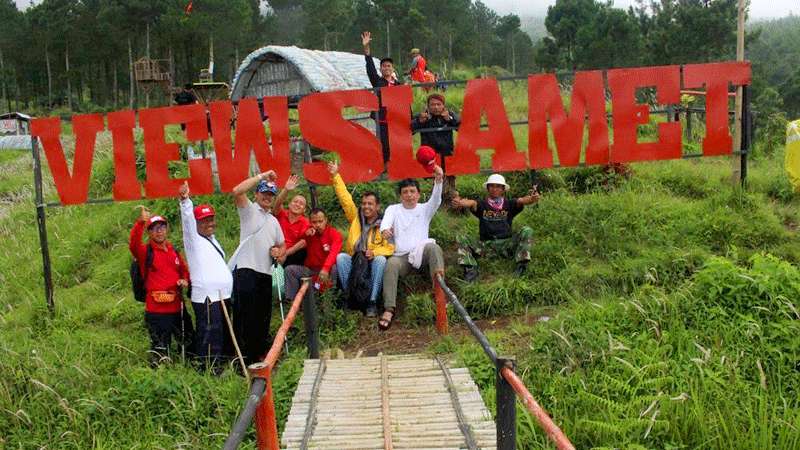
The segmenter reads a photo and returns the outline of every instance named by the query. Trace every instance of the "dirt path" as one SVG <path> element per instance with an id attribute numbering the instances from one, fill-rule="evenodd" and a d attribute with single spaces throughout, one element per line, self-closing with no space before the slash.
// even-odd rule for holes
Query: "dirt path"
<path id="1" fill-rule="evenodd" d="M 402 322 L 402 318 L 393 324 L 391 328 L 385 333 L 377 329 L 377 319 L 362 318 L 360 322 L 356 337 L 351 344 L 340 350 L 345 357 L 366 356 L 374 356 L 381 352 L 387 354 L 403 354 L 424 352 L 434 343 L 438 341 L 440 337 L 432 323 L 418 326 L 409 325 Z M 479 328 L 485 332 L 500 329 L 506 329 L 513 323 L 533 325 L 540 321 L 548 321 L 551 315 L 523 315 L 519 316 L 511 316 L 475 321 Z M 467 327 L 462 323 L 454 324 L 450 323 L 449 336 L 458 343 L 468 339 L 473 339 Z M 337 357 L 343 357 L 340 353 Z"/>

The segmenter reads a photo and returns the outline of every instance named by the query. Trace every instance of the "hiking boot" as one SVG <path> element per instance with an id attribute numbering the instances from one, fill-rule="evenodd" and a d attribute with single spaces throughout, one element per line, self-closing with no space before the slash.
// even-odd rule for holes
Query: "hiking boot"
<path id="1" fill-rule="evenodd" d="M 521 276 L 525 274 L 527 270 L 527 262 L 521 262 L 519 263 L 518 263 L 516 268 L 514 272 L 515 276 Z"/>
<path id="2" fill-rule="evenodd" d="M 464 269 L 464 280 L 468 282 L 472 282 L 476 280 L 478 278 L 479 274 L 477 268 L 473 266 L 465 266 Z"/>
<path id="3" fill-rule="evenodd" d="M 371 318 L 377 317 L 377 307 L 374 305 L 369 305 L 366 309 L 365 316 Z"/>

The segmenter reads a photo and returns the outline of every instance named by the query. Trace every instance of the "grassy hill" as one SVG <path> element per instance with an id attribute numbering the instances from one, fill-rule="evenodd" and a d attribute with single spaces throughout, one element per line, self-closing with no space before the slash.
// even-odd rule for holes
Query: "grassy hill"
<path id="1" fill-rule="evenodd" d="M 525 277 L 511 277 L 508 262 L 483 263 L 480 283 L 464 284 L 455 265 L 455 236 L 462 232 L 476 234 L 477 219 L 440 211 L 434 220 L 431 234 L 443 244 L 448 260 L 447 279 L 472 315 L 491 328 L 490 338 L 502 354 L 514 354 L 526 384 L 579 448 L 658 448 L 777 449 L 800 448 L 800 302 L 800 244 L 797 240 L 798 206 L 782 170 L 782 155 L 754 160 L 746 192 L 729 184 L 730 162 L 726 158 L 635 164 L 631 178 L 611 177 L 594 168 L 551 170 L 534 175 L 544 195 L 538 206 L 528 208 L 514 222 L 535 229 L 534 259 Z M 48 224 L 56 289 L 56 315 L 50 318 L 44 305 L 29 156 L 21 153 L 0 153 L 0 237 L 4 247 L 0 273 L 0 448 L 220 448 L 247 390 L 242 378 L 228 370 L 220 377 L 201 375 L 179 363 L 149 369 L 141 305 L 133 301 L 129 288 L 127 236 L 136 214 L 133 203 L 48 209 Z M 334 307 L 332 294 L 321 297 L 323 347 L 355 350 L 368 343 L 357 340 L 376 324 Z M 494 373 L 477 345 L 460 332 L 453 317 L 454 337 L 432 339 L 427 351 L 452 354 L 471 369 L 489 406 L 494 404 Z M 403 313 L 386 338 L 417 332 L 431 337 L 433 308 L 422 278 L 406 283 Z M 286 416 L 305 355 L 300 321 L 290 337 L 291 348 L 276 372 L 275 387 L 279 417 Z M 92 183 L 92 197 L 107 196 L 113 179 L 109 135 L 101 136 Z M 219 210 L 219 238 L 227 250 L 234 249 L 239 227 L 230 197 L 207 197 Z M 547 440 L 527 413 L 519 411 L 519 448 L 548 448 Z M 458 188 L 463 196 L 480 196 L 483 177 L 459 177 Z M 177 201 L 159 200 L 145 203 L 177 225 Z M 509 176 L 513 195 L 525 192 L 532 181 L 528 173 Z M 332 192 L 325 187 L 319 195 L 322 207 L 338 212 Z M 372 182 L 387 203 L 395 201 L 392 185 Z M 171 241 L 180 244 L 179 228 L 172 227 Z M 340 213 L 333 212 L 334 225 L 344 228 Z M 403 345 L 382 350 L 404 351 Z"/>

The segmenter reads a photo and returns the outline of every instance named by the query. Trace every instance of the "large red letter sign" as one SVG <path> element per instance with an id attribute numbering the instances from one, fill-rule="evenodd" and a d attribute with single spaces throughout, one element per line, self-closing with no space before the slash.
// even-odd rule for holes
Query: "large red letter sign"
<path id="1" fill-rule="evenodd" d="M 231 101 L 214 102 L 210 104 L 211 122 L 221 190 L 228 193 L 240 182 L 249 176 L 251 152 L 255 153 L 256 160 L 261 171 L 274 170 L 278 176 L 278 182 L 281 186 L 289 178 L 290 166 L 288 102 L 286 97 L 263 97 L 264 114 L 268 115 L 272 145 L 271 149 L 266 136 L 257 100 L 253 98 L 247 98 L 239 101 L 235 129 L 235 148 L 231 149 L 231 131 L 230 127 L 232 112 Z"/>
<path id="2" fill-rule="evenodd" d="M 412 177 L 425 177 L 430 176 L 420 164 L 415 161 L 412 143 L 412 137 L 409 113 L 413 97 L 412 91 L 409 85 L 396 86 L 381 88 L 382 103 L 386 110 L 386 119 L 388 123 L 388 133 L 390 145 L 390 159 L 388 163 L 388 177 L 393 180 L 397 180 Z"/>
<path id="3" fill-rule="evenodd" d="M 454 155 L 447 158 L 450 175 L 477 173 L 480 169 L 480 163 L 479 156 L 475 152 L 479 149 L 494 149 L 494 154 L 492 160 L 492 166 L 494 171 L 509 171 L 527 169 L 527 164 L 524 154 L 518 152 L 496 79 L 480 79 L 468 81 L 466 89 L 462 117 L 462 122 L 460 127 Z M 481 117 L 485 111 L 487 118 L 488 130 L 484 131 L 480 129 Z"/>
<path id="4" fill-rule="evenodd" d="M 560 166 L 577 166 L 580 162 L 580 154 L 583 141 L 585 120 L 587 109 L 589 120 L 589 142 L 587 147 L 585 161 L 587 165 L 608 163 L 609 153 L 608 127 L 606 117 L 603 77 L 601 71 L 576 72 L 572 92 L 569 115 L 565 113 L 557 80 L 554 74 L 531 75 L 528 80 L 529 118 L 529 154 L 531 168 L 544 168 L 553 166 L 553 151 L 548 147 L 547 118 L 551 121 Z"/>
<path id="5" fill-rule="evenodd" d="M 377 138 L 367 129 L 344 119 L 341 114 L 343 107 L 357 107 L 367 110 L 376 110 L 378 106 L 377 98 L 370 90 L 354 90 L 311 94 L 303 98 L 298 105 L 300 129 L 307 142 L 324 150 L 337 152 L 341 158 L 340 173 L 345 182 L 367 182 L 379 176 L 383 169 L 381 145 Z M 309 181 L 319 184 L 330 184 L 330 178 L 324 162 L 304 163 L 304 175 Z"/>
<path id="6" fill-rule="evenodd" d="M 33 119 L 31 126 L 31 134 L 41 139 L 47 160 L 62 204 L 67 205 L 84 203 L 87 199 L 97 133 L 104 129 L 102 114 L 89 114 L 74 116 L 72 121 L 75 138 L 75 151 L 72 175 L 70 173 L 60 140 L 61 127 L 59 118 Z"/>
<path id="7" fill-rule="evenodd" d="M 135 113 L 131 110 L 113 112 L 108 115 L 108 127 L 112 134 L 114 150 L 115 179 L 112 189 L 112 196 L 116 201 L 135 200 L 142 198 L 141 185 L 137 179 L 136 160 L 133 131 L 135 124 Z"/>
<path id="8" fill-rule="evenodd" d="M 743 62 L 728 62 L 723 63 L 684 65 L 684 84 L 686 88 L 701 88 L 704 84 L 706 88 L 706 135 L 703 139 L 703 155 L 708 156 L 732 153 L 732 140 L 729 130 L 728 105 L 728 90 L 729 84 L 740 85 L 749 85 L 751 81 L 750 64 Z"/>
<path id="9" fill-rule="evenodd" d="M 637 88 L 655 86 L 657 101 L 662 105 L 680 103 L 680 66 L 662 66 L 656 67 L 608 70 L 608 82 L 612 97 L 612 113 L 614 133 L 611 162 L 626 162 L 652 160 L 674 159 L 682 157 L 681 132 L 681 123 L 675 122 L 658 124 L 659 141 L 650 143 L 637 143 L 638 125 L 649 123 L 649 110 L 647 105 L 636 104 L 636 94 Z"/>
<path id="10" fill-rule="evenodd" d="M 140 125 L 143 130 L 145 149 L 146 173 L 145 190 L 148 198 L 176 196 L 180 185 L 187 179 L 174 179 L 170 178 L 168 165 L 170 161 L 178 160 L 180 156 L 178 143 L 165 143 L 164 125 L 186 123 L 186 136 L 189 141 L 199 141 L 207 139 L 208 135 L 204 105 L 194 104 L 181 106 L 147 109 L 140 111 Z M 209 159 L 196 159 L 189 162 L 190 177 L 188 179 L 190 188 L 194 194 L 211 194 L 214 190 L 211 174 L 211 168 Z"/>

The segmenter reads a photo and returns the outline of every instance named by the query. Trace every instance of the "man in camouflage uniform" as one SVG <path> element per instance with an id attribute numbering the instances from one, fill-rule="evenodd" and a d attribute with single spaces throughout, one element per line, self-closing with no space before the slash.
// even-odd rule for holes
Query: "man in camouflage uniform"
<path id="1" fill-rule="evenodd" d="M 512 224 L 514 217 L 522 211 L 525 205 L 536 203 L 540 197 L 536 189 L 531 190 L 526 196 L 517 198 L 505 198 L 505 192 L 510 188 L 502 175 L 492 174 L 484 184 L 489 196 L 481 200 L 462 199 L 457 195 L 451 200 L 454 209 L 467 208 L 479 219 L 479 241 L 471 237 L 461 236 L 457 239 L 459 257 L 458 262 L 464 269 L 464 280 L 473 282 L 478 276 L 476 257 L 487 256 L 492 253 L 502 258 L 514 257 L 517 264 L 515 274 L 519 276 L 525 273 L 530 257 L 530 251 L 533 241 L 533 230 L 526 225 L 516 233 L 512 233 Z"/>

